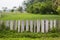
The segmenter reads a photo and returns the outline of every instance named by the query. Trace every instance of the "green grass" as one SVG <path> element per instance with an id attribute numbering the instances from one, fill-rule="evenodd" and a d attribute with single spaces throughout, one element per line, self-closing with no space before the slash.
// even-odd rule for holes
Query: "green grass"
<path id="1" fill-rule="evenodd" d="M 22 33 L 18 33 L 15 31 L 3 30 L 1 30 L 0 33 L 0 40 L 60 40 L 60 33 L 32 33 L 28 32 L 30 33 L 26 32 Z M 40 36 L 40 37 L 39 38 L 39 36 Z"/>
<path id="2" fill-rule="evenodd" d="M 0 30 L 0 38 L 39 38 L 46 37 L 50 37 L 55 38 L 56 37 L 60 37 L 60 32 L 59 32 L 51 33 L 53 32 L 45 33 L 37 33 L 25 32 L 19 33 L 15 31 L 4 30 Z"/>
<path id="3" fill-rule="evenodd" d="M 60 40 L 60 37 L 56 38 L 53 38 L 49 37 L 51 38 L 46 37 L 48 38 L 44 37 L 46 38 L 0 38 L 0 40 Z"/>
<path id="4" fill-rule="evenodd" d="M 24 13 L 3 13 L 2 18 L 1 16 L 0 20 L 33 20 L 42 19 L 46 19 L 50 20 L 50 19 L 54 20 L 55 19 L 60 19 L 60 15 L 46 15 L 36 14 Z"/>

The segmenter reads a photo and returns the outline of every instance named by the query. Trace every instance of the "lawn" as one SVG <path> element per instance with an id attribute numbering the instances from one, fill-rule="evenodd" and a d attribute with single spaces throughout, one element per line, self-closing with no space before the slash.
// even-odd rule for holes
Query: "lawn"
<path id="1" fill-rule="evenodd" d="M 37 14 L 25 13 L 20 13 L 16 12 L 18 13 L 14 13 L 10 12 L 12 13 L 2 13 L 2 17 L 0 17 L 0 20 L 30 20 L 43 19 L 49 19 L 47 20 L 53 19 L 51 20 L 56 19 L 60 19 L 60 15 L 45 15 Z"/>
<path id="2" fill-rule="evenodd" d="M 0 40 L 60 40 L 60 37 L 56 38 L 0 38 Z"/>

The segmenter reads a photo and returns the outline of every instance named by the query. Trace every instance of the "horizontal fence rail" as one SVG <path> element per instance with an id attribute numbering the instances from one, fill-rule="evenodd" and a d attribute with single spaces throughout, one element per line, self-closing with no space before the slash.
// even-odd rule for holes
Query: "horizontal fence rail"
<path id="1" fill-rule="evenodd" d="M 1 20 L 0 21 L 0 30 L 2 26 L 1 25 L 5 24 L 4 25 L 5 27 L 10 29 L 11 30 L 15 30 L 19 32 L 29 31 L 32 32 L 37 32 L 38 33 L 39 32 L 46 33 L 53 29 L 54 28 L 58 28 L 56 29 L 60 28 L 60 20 L 9 20 L 5 21 Z"/>

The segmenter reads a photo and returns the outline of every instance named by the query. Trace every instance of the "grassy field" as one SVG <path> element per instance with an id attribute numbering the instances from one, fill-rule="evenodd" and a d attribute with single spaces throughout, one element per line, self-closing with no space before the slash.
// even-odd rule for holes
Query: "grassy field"
<path id="1" fill-rule="evenodd" d="M 0 20 L 30 20 L 43 19 L 60 19 L 60 15 L 46 15 L 36 14 L 24 13 L 2 13 L 2 17 L 0 17 Z"/>
<path id="2" fill-rule="evenodd" d="M 0 38 L 0 40 L 60 40 L 60 36 L 59 38 Z"/>

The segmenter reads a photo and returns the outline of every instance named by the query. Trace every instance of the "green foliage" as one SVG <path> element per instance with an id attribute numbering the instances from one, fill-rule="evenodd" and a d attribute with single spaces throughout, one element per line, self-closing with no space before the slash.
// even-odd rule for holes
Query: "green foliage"
<path id="1" fill-rule="evenodd" d="M 27 1 L 27 3 L 26 8 L 27 6 L 26 10 L 27 12 L 37 14 L 53 14 L 58 15 L 58 11 L 57 13 L 56 8 L 53 8 L 52 4 L 53 6 L 52 1 L 53 0 L 29 0 L 31 1 Z"/>
<path id="2" fill-rule="evenodd" d="M 60 40 L 60 37 L 53 38 L 51 37 L 44 37 L 42 38 L 0 38 L 0 40 Z"/>
<path id="3" fill-rule="evenodd" d="M 39 13 L 41 4 L 40 5 L 40 1 L 39 3 L 31 5 L 30 8 L 28 5 L 27 11 L 31 13 Z"/>
<path id="4" fill-rule="evenodd" d="M 60 28 L 56 28 L 58 27 L 52 29 L 48 32 L 51 33 L 59 33 L 60 32 Z"/>
<path id="5" fill-rule="evenodd" d="M 55 28 L 52 29 L 48 32 L 55 33 L 59 31 Z"/>
<path id="6" fill-rule="evenodd" d="M 57 10 L 56 10 L 59 14 L 60 16 L 60 6 L 58 6 Z"/>
<path id="7" fill-rule="evenodd" d="M 5 15 L 1 14 L 0 15 L 2 19 Z"/>
<path id="8" fill-rule="evenodd" d="M 57 33 L 34 33 L 28 32 L 18 33 L 15 31 L 6 30 L 2 30 L 2 32 L 0 29 L 0 38 L 36 38 L 49 37 L 60 37 L 60 33 L 55 32 Z"/>
<path id="9" fill-rule="evenodd" d="M 1 25 L 4 27 L 1 27 L 5 30 L 0 30 L 0 38 L 36 38 L 49 37 L 55 37 L 53 38 L 58 37 L 60 37 L 60 32 L 57 32 L 59 31 L 55 28 L 50 31 L 51 32 L 45 33 L 40 33 L 28 32 L 24 31 L 26 32 L 19 33 L 16 31 L 14 31 L 6 30 L 4 26 L 5 25 Z"/>

